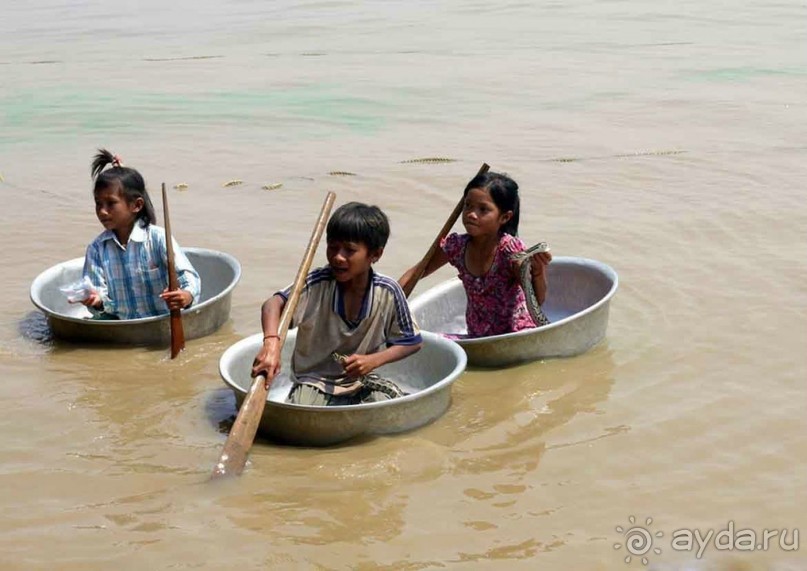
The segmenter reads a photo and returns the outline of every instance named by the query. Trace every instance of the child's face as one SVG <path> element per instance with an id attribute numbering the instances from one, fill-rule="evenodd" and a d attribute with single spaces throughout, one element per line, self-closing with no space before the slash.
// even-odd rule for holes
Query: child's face
<path id="1" fill-rule="evenodd" d="M 371 252 L 363 242 L 333 240 L 327 242 L 327 248 L 326 253 L 328 262 L 337 281 L 342 283 L 348 282 L 369 272 L 371 265 L 379 259 L 383 249 Z"/>
<path id="2" fill-rule="evenodd" d="M 128 202 L 117 185 L 104 188 L 95 193 L 95 203 L 96 215 L 104 227 L 117 233 L 124 232 L 127 236 L 133 225 L 138 213 L 143 206 L 143 199 L 139 198 L 132 202 Z"/>
<path id="3" fill-rule="evenodd" d="M 512 211 L 502 212 L 496 205 L 487 190 L 477 188 L 469 190 L 465 198 L 462 219 L 463 224 L 470 237 L 498 233 L 501 226 L 510 220 L 512 216 Z"/>

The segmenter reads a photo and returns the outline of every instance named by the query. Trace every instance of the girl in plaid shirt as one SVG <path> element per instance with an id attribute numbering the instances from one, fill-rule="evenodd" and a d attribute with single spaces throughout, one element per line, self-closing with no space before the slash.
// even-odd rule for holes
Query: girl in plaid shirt
<path id="1" fill-rule="evenodd" d="M 92 163 L 91 173 L 95 179 L 94 192 L 96 215 L 105 229 L 87 248 L 83 272 L 93 285 L 94 291 L 82 303 L 89 308 L 96 318 L 109 319 L 136 319 L 168 313 L 170 309 L 187 308 L 199 299 L 201 282 L 198 274 L 174 240 L 173 246 L 180 289 L 168 292 L 167 252 L 164 229 L 155 225 L 156 217 L 142 177 L 138 171 L 122 166 L 119 157 L 101 148 Z"/>

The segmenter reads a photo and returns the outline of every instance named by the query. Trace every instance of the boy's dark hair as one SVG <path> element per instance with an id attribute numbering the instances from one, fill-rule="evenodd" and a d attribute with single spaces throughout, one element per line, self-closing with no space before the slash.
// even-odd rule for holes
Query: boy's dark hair
<path id="1" fill-rule="evenodd" d="M 390 232 L 388 217 L 377 206 L 356 202 L 349 202 L 339 207 L 332 215 L 327 225 L 326 238 L 328 242 L 336 240 L 359 242 L 365 244 L 370 251 L 378 250 L 386 245 Z"/>
<path id="2" fill-rule="evenodd" d="M 463 196 L 467 196 L 470 190 L 477 188 L 488 191 L 494 203 L 501 212 L 512 211 L 512 218 L 502 226 L 501 231 L 513 236 L 517 236 L 519 222 L 520 200 L 517 183 L 507 175 L 493 172 L 488 172 L 473 178 L 465 188 Z"/>
<path id="3" fill-rule="evenodd" d="M 95 181 L 93 191 L 96 195 L 99 191 L 115 186 L 119 182 L 121 191 L 125 200 L 130 203 L 139 198 L 143 199 L 144 204 L 137 216 L 144 226 L 157 222 L 154 209 L 148 193 L 145 187 L 144 179 L 137 170 L 120 165 L 120 159 L 105 149 L 99 149 L 93 160 L 91 167 L 91 173 Z M 110 164 L 114 166 L 105 171 L 103 169 Z"/>

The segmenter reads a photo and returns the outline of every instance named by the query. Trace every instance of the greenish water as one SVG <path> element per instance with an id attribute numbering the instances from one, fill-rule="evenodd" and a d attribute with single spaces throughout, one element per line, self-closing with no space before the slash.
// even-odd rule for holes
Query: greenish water
<path id="1" fill-rule="evenodd" d="M 732 82 L 743 82 L 761 78 L 781 76 L 788 77 L 794 77 L 807 76 L 807 67 L 801 68 L 767 68 L 745 67 L 737 67 L 735 68 L 722 68 L 693 71 L 685 75 L 691 79 L 699 81 Z"/>
<path id="2" fill-rule="evenodd" d="M 17 90 L 12 94 L 0 98 L 5 128 L 0 136 L 0 145 L 30 144 L 40 140 L 56 143 L 79 136 L 101 136 L 114 131 L 118 136 L 148 133 L 156 123 L 166 128 L 203 127 L 213 130 L 221 126 L 238 127 L 253 127 L 261 123 L 272 130 L 272 136 L 284 140 L 309 137 L 336 137 L 340 131 L 369 135 L 379 132 L 390 119 L 391 102 L 381 102 L 355 96 L 339 86 L 318 84 L 275 91 L 254 89 L 250 90 L 222 90 L 199 93 L 167 93 L 139 90 L 118 90 L 88 91 L 77 86 L 62 86 L 57 90 Z"/>

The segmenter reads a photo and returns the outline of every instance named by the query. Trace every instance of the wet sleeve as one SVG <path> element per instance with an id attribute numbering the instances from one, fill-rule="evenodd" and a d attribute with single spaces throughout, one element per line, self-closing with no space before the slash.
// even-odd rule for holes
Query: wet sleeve
<path id="1" fill-rule="evenodd" d="M 306 312 L 309 306 L 309 299 L 312 294 L 312 289 L 316 284 L 320 283 L 329 276 L 327 268 L 319 268 L 309 272 L 304 283 L 298 304 L 292 317 L 290 327 L 296 327 L 306 319 Z M 282 298 L 287 303 L 293 288 L 293 282 L 285 288 L 274 293 L 274 295 Z"/>
<path id="2" fill-rule="evenodd" d="M 416 345 L 422 342 L 422 338 L 419 327 L 411 313 L 407 300 L 399 284 L 393 280 L 389 280 L 386 284 L 392 296 L 392 304 L 386 320 L 386 329 L 385 333 L 387 346 L 398 345 Z"/>
<path id="3" fill-rule="evenodd" d="M 180 288 L 189 292 L 193 298 L 191 305 L 198 304 L 200 299 L 201 289 L 201 278 L 175 239 L 172 238 L 175 267 Z"/>
<path id="4" fill-rule="evenodd" d="M 498 263 L 500 268 L 506 268 L 509 273 L 509 278 L 518 282 L 520 279 L 516 266 L 512 259 L 514 255 L 525 251 L 526 247 L 521 239 L 504 233 L 500 242 L 498 255 L 501 257 Z"/>
<path id="5" fill-rule="evenodd" d="M 115 313 L 114 305 L 109 298 L 107 281 L 103 263 L 103 243 L 94 241 L 87 248 L 85 255 L 83 270 L 83 275 L 89 279 L 93 287 L 100 296 L 103 304 L 103 309 L 87 308 L 93 313 L 100 313 L 104 311 L 111 313 Z"/>
<path id="6" fill-rule="evenodd" d="M 452 233 L 441 240 L 440 245 L 441 248 L 445 253 L 451 265 L 458 268 L 462 267 L 462 261 L 461 259 L 463 247 L 463 236 L 456 233 Z"/>
<path id="7" fill-rule="evenodd" d="M 201 278 L 176 240 L 172 237 L 172 241 L 174 256 L 174 262 L 179 288 L 188 291 L 193 297 L 191 305 L 199 303 L 201 291 Z M 161 267 L 166 268 L 164 276 L 165 282 L 162 287 L 168 286 L 166 233 L 163 228 L 150 224 L 149 231 L 149 238 L 152 242 L 149 255 L 153 256 L 152 261 L 158 262 Z"/>
<path id="8" fill-rule="evenodd" d="M 515 254 L 525 251 L 526 248 L 524 243 L 520 238 L 512 236 L 508 234 L 503 234 L 499 247 L 501 252 L 508 258 Z"/>

